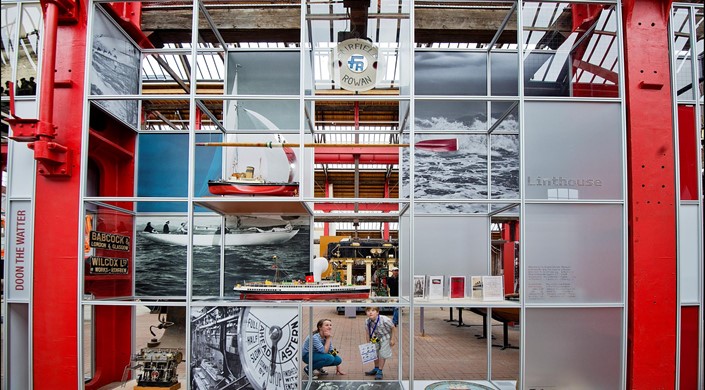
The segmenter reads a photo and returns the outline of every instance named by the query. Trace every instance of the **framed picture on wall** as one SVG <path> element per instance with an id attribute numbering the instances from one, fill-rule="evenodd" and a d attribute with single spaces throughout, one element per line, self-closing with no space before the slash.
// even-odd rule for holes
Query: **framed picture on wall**
<path id="1" fill-rule="evenodd" d="M 413 297 L 415 298 L 419 298 L 421 299 L 426 298 L 426 276 L 424 275 L 414 275 L 414 286 Z"/>
<path id="2" fill-rule="evenodd" d="M 428 281 L 428 299 L 444 299 L 444 276 L 429 276 Z"/>

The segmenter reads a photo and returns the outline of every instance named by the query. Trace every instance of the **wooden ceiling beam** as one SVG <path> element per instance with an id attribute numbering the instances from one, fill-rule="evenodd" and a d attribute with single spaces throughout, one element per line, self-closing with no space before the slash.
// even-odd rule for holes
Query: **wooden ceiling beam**
<path id="1" fill-rule="evenodd" d="M 300 22 L 300 9 L 296 7 L 265 7 L 255 8 L 233 7 L 227 8 L 207 7 L 211 18 L 225 42 L 299 42 L 301 29 Z M 415 10 L 416 41 L 420 43 L 443 42 L 490 42 L 500 27 L 509 10 L 504 8 L 454 8 L 451 13 L 445 8 L 432 8 L 420 7 Z M 141 27 L 156 47 L 164 43 L 191 42 L 191 10 L 163 8 L 144 8 Z M 517 26 L 515 17 L 510 19 L 496 43 L 517 43 Z M 199 18 L 199 36 L 205 42 L 217 43 L 218 39 L 205 18 Z M 355 13 L 355 17 L 359 19 L 363 13 Z M 358 19 L 359 27 L 365 26 Z"/>

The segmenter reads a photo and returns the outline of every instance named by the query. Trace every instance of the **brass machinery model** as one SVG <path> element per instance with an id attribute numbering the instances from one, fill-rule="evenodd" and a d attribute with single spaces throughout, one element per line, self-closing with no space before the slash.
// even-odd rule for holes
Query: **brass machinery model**
<path id="1" fill-rule="evenodd" d="M 139 353 L 133 356 L 133 367 L 136 366 L 141 369 L 141 373 L 138 373 L 137 380 L 138 386 L 151 387 L 170 387 L 178 382 L 178 375 L 176 372 L 178 366 L 184 357 L 181 349 L 167 348 L 142 348 Z"/>

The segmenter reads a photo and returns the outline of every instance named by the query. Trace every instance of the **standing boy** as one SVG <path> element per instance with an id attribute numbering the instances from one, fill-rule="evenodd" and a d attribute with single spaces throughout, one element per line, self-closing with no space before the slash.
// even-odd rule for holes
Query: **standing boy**
<path id="1" fill-rule="evenodd" d="M 368 341 L 375 344 L 377 349 L 377 358 L 374 362 L 376 366 L 372 370 L 365 372 L 365 375 L 375 376 L 378 380 L 383 378 L 383 370 L 386 359 L 392 358 L 392 352 L 391 347 L 395 346 L 395 327 L 391 319 L 383 315 L 379 315 L 379 307 L 368 307 L 366 310 L 367 318 L 365 322 Z"/>

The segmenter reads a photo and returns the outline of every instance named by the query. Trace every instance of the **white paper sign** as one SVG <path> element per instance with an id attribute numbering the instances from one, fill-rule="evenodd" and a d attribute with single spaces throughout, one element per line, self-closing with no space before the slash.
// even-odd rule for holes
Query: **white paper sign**
<path id="1" fill-rule="evenodd" d="M 482 293 L 483 301 L 504 301 L 503 286 L 503 276 L 482 276 L 482 282 L 483 288 Z"/>
<path id="2" fill-rule="evenodd" d="M 7 253 L 7 258 L 9 261 L 8 269 L 9 275 L 5 275 L 9 281 L 8 290 L 8 298 L 20 301 L 29 301 L 32 284 L 33 246 L 32 247 L 33 227 L 32 206 L 30 201 L 12 201 L 10 207 L 10 211 L 8 220 L 9 224 L 7 232 L 8 236 L 9 249 Z"/>
<path id="3" fill-rule="evenodd" d="M 377 349 L 374 343 L 359 344 L 359 348 L 363 364 L 374 362 L 377 358 Z"/>

